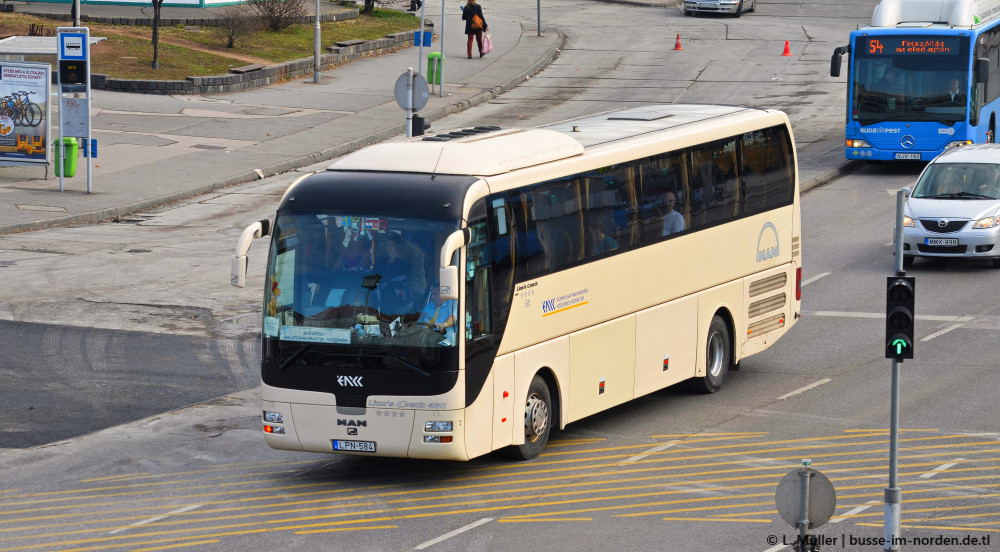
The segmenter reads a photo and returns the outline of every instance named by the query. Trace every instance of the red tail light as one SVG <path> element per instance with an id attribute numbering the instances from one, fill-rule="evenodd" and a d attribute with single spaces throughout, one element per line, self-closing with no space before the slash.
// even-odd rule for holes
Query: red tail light
<path id="1" fill-rule="evenodd" d="M 795 299 L 800 302 L 801 298 L 801 268 L 797 268 L 796 271 L 795 295 Z"/>

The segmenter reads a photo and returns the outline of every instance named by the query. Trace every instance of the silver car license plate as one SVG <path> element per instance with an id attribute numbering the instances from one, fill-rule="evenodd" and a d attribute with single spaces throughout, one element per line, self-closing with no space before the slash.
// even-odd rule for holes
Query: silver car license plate
<path id="1" fill-rule="evenodd" d="M 945 246 L 945 247 L 958 245 L 958 239 L 952 238 L 925 238 L 925 245 L 930 246 Z"/>
<path id="2" fill-rule="evenodd" d="M 894 159 L 899 160 L 921 160 L 921 153 L 894 153 Z"/>
<path id="3" fill-rule="evenodd" d="M 336 440 L 332 440 L 332 447 L 334 451 L 366 452 L 375 453 L 376 451 L 376 442 L 370 441 L 337 440 Z"/>

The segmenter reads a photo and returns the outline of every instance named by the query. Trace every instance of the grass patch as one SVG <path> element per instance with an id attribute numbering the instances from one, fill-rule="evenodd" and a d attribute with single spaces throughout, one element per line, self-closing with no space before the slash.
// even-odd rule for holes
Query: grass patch
<path id="1" fill-rule="evenodd" d="M 194 29 L 181 25 L 160 28 L 158 60 L 160 69 L 150 69 L 153 52 L 151 27 L 90 24 L 90 37 L 106 37 L 92 48 L 91 72 L 115 78 L 157 80 L 181 80 L 189 76 L 207 76 L 225 74 L 231 68 L 254 63 L 269 64 L 314 57 L 314 24 L 294 25 L 279 32 L 259 31 L 245 36 L 231 49 L 225 48 L 226 40 L 207 25 Z M 321 23 L 321 52 L 341 41 L 358 39 L 365 40 L 381 38 L 389 34 L 420 29 L 419 18 L 409 13 L 385 9 L 343 21 Z M 26 36 L 31 25 L 41 25 L 49 32 L 68 24 L 24 14 L 9 13 L 0 18 L 0 38 L 16 35 Z M 36 58 L 54 63 L 54 59 Z"/>

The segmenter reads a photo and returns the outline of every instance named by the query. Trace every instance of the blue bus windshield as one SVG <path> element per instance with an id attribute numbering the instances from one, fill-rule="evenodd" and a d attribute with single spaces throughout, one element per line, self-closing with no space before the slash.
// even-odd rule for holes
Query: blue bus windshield
<path id="1" fill-rule="evenodd" d="M 969 40 L 968 36 L 885 35 L 879 36 L 859 35 L 854 46 L 853 86 L 851 108 L 851 119 L 863 125 L 887 121 L 937 122 L 949 126 L 967 119 L 969 90 Z"/>

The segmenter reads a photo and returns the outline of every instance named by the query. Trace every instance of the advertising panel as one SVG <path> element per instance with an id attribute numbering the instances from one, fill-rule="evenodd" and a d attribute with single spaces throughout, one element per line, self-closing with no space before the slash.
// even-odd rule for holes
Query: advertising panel
<path id="1" fill-rule="evenodd" d="M 0 61 L 0 165 L 41 164 L 49 164 L 49 149 L 50 132 L 49 111 L 50 65 L 42 63 Z"/>

